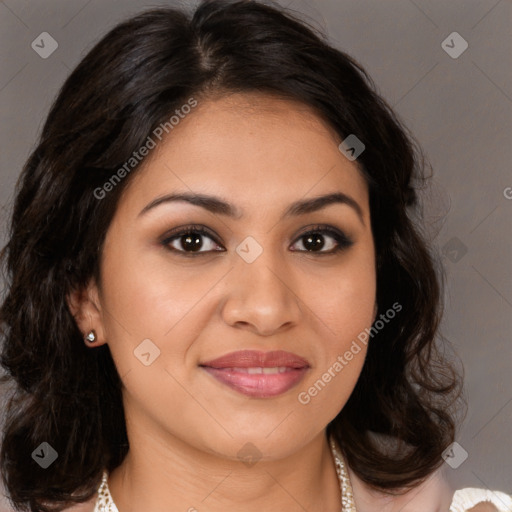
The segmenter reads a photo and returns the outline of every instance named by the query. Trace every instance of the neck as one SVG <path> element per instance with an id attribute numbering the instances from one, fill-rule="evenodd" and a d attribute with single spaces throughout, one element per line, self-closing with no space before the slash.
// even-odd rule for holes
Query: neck
<path id="1" fill-rule="evenodd" d="M 260 512 L 264 510 L 286 510 L 291 512 L 341 510 L 341 497 L 339 483 L 329 445 L 324 431 L 319 434 L 303 447 L 285 458 L 273 460 L 260 460 L 250 467 L 238 460 L 216 456 L 197 449 L 166 433 L 165 438 L 160 435 L 150 435 L 141 427 L 139 433 L 135 427 L 129 432 L 130 450 L 123 463 L 109 475 L 110 492 L 119 512 L 147 510 L 154 512 L 184 511 L 199 512 L 206 509 L 210 512 L 227 512 L 243 510 L 247 512 Z"/>

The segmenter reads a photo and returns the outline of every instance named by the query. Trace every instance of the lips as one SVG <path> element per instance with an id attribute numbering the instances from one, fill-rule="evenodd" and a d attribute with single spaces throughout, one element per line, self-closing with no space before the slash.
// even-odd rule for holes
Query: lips
<path id="1" fill-rule="evenodd" d="M 307 360 L 293 353 L 282 351 L 273 351 L 265 352 L 246 350 L 231 353 L 216 359 L 198 365 L 221 383 L 245 395 L 257 398 L 263 398 L 279 396 L 298 384 L 303 378 L 310 366 Z"/>
<path id="2" fill-rule="evenodd" d="M 293 353 L 282 351 L 273 351 L 265 352 L 249 350 L 245 350 L 228 354 L 217 359 L 203 363 L 200 365 L 219 369 L 224 368 L 252 368 L 256 367 L 267 368 L 276 367 L 299 368 L 310 367 L 307 360 Z"/>

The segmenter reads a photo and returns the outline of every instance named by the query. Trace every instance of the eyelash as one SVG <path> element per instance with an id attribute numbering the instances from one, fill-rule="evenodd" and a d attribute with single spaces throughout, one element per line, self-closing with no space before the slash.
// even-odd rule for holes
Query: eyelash
<path id="1" fill-rule="evenodd" d="M 169 246 L 171 242 L 186 235 L 196 234 L 210 238 L 216 244 L 220 246 L 222 245 L 210 231 L 204 227 L 199 225 L 190 225 L 178 229 L 169 233 L 160 243 L 169 250 L 184 257 L 195 257 L 213 252 L 224 252 L 222 251 L 202 251 L 196 252 L 179 250 Z M 318 234 L 331 236 L 337 243 L 336 247 L 327 252 L 323 251 L 293 250 L 293 252 L 299 252 L 311 254 L 316 254 L 320 256 L 327 256 L 335 254 L 347 249 L 354 244 L 353 240 L 342 232 L 336 229 L 319 225 L 312 228 L 298 237 L 293 245 L 301 239 L 314 234 Z"/>

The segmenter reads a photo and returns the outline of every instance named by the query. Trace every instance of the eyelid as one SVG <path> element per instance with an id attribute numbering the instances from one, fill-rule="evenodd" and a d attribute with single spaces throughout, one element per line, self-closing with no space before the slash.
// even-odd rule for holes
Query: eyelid
<path id="1" fill-rule="evenodd" d="M 165 233 L 161 238 L 161 243 L 165 243 L 174 238 L 182 234 L 193 232 L 196 232 L 208 236 L 214 240 L 218 245 L 221 245 L 215 233 L 211 230 L 205 226 L 196 224 L 191 224 L 189 225 L 181 226 L 173 229 Z"/>

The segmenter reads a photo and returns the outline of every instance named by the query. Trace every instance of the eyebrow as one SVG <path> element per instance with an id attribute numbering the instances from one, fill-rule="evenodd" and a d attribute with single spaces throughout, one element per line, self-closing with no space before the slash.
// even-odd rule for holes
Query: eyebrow
<path id="1" fill-rule="evenodd" d="M 172 193 L 156 198 L 143 208 L 137 217 L 141 217 L 149 211 L 163 204 L 175 202 L 185 202 L 205 209 L 215 214 L 223 215 L 237 220 L 243 217 L 243 213 L 240 209 L 218 197 L 196 193 Z M 336 192 L 303 200 L 296 201 L 289 206 L 282 215 L 281 220 L 294 216 L 298 216 L 318 211 L 328 206 L 335 204 L 345 204 L 352 208 L 357 214 L 363 225 L 365 225 L 363 212 L 362 209 L 355 199 L 344 193 L 340 192 Z"/>

